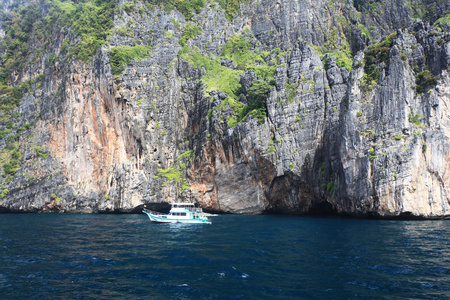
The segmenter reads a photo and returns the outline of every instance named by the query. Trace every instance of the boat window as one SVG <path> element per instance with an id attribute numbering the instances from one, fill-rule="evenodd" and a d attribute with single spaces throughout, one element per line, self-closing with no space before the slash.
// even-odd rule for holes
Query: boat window
<path id="1" fill-rule="evenodd" d="M 186 213 L 180 213 L 181 216 L 186 216 Z"/>

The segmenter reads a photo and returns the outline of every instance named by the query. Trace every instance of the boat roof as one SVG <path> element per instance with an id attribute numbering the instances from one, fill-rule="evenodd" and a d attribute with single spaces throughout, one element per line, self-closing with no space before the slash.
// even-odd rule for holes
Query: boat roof
<path id="1" fill-rule="evenodd" d="M 174 205 L 182 205 L 191 206 L 195 206 L 195 204 L 193 203 L 171 203 L 172 207 Z"/>

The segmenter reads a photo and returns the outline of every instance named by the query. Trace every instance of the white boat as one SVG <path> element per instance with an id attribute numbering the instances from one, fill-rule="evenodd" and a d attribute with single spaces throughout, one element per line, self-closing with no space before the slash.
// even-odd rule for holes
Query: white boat
<path id="1" fill-rule="evenodd" d="M 143 213 L 145 213 L 153 223 L 187 223 L 208 224 L 212 224 L 209 220 L 203 213 L 202 208 L 196 207 L 194 203 L 171 203 L 171 208 L 169 214 L 165 214 L 149 210 L 144 207 Z"/>

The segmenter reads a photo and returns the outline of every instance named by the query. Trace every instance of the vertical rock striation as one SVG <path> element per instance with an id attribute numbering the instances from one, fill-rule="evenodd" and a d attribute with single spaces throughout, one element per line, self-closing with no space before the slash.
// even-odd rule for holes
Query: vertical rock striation
<path id="1" fill-rule="evenodd" d="M 361 1 L 330 3 L 326 1 L 244 1 L 232 21 L 219 5 L 211 0 L 190 18 L 177 10 L 165 11 L 162 6 L 120 0 L 116 5 L 112 34 L 88 63 L 78 60 L 62 45 L 75 43 L 78 37 L 67 27 L 52 29 L 52 41 L 37 61 L 31 53 L 25 66 L 9 75 L 9 84 L 13 87 L 24 82 L 31 83 L 13 112 L 17 116 L 0 122 L 3 164 L 8 166 L 13 148 L 8 137 L 15 134 L 21 162 L 13 176 L 3 173 L 0 206 L 3 211 L 30 212 L 136 212 L 144 204 L 178 201 L 198 202 L 208 211 L 253 214 L 265 213 L 302 214 L 314 212 L 329 212 L 362 217 L 409 217 L 440 218 L 449 216 L 449 176 L 450 34 L 448 25 L 439 25 L 438 17 L 448 16 L 449 7 L 444 3 L 436 3 L 435 25 L 415 19 L 418 5 L 425 5 L 427 1 L 377 1 L 371 6 Z M 145 49 L 150 53 L 122 63 L 123 71 L 118 73 L 112 50 Z M 39 40 L 29 38 L 30 49 L 38 50 Z M 5 3 L 5 15 L 14 10 L 12 1 Z M 11 29 L 3 19 L 2 38 Z M 50 8 L 42 7 L 43 18 Z"/>

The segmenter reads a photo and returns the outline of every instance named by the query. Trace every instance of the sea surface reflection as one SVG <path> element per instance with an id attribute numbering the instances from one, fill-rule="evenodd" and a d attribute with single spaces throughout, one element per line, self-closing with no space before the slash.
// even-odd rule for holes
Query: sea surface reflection
<path id="1" fill-rule="evenodd" d="M 223 215 L 212 218 L 213 224 L 152 224 L 145 215 L 94 215 L 72 214 L 45 215 L 39 214 L 14 215 L 2 214 L 0 218 L 0 299 L 50 298 L 167 299 L 344 299 L 365 298 L 387 299 L 398 298 L 422 298 L 445 299 L 450 293 L 450 224 L 446 221 L 390 221 L 300 217 Z"/>

